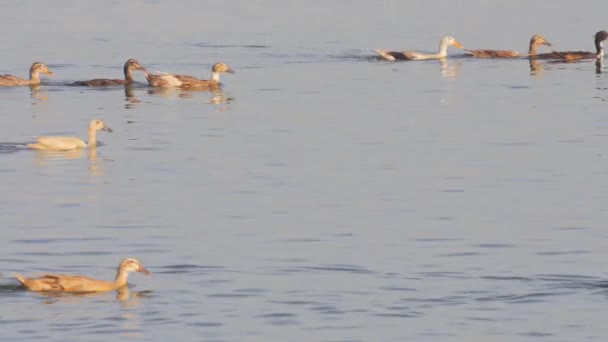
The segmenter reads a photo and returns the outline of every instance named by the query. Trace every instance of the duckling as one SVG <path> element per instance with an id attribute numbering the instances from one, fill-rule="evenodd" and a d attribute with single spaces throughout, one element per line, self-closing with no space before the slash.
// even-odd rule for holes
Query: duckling
<path id="1" fill-rule="evenodd" d="M 520 57 L 520 53 L 516 51 L 510 50 L 465 50 L 465 55 L 467 55 L 476 58 L 516 58 Z M 529 45 L 528 56 L 533 56 L 537 54 L 536 50 L 538 46 L 542 45 L 551 46 L 551 43 L 549 42 L 543 37 L 535 33 L 530 40 Z"/>
<path id="2" fill-rule="evenodd" d="M 40 79 L 39 74 L 42 73 L 50 76 L 54 75 L 54 72 L 50 71 L 47 65 L 41 62 L 34 62 L 30 68 L 29 74 L 31 78 L 27 79 L 23 79 L 9 74 L 4 75 L 0 75 L 0 86 L 9 86 L 32 85 L 36 85 L 40 84 Z"/>
<path id="3" fill-rule="evenodd" d="M 79 149 L 88 147 L 92 148 L 96 147 L 96 130 L 102 130 L 108 132 L 113 132 L 112 129 L 107 126 L 100 120 L 95 119 L 90 121 L 88 129 L 88 143 L 86 143 L 82 140 L 76 137 L 60 136 L 42 136 L 36 137 L 36 143 L 27 144 L 26 147 L 32 149 L 54 151 L 66 151 Z"/>
<path id="4" fill-rule="evenodd" d="M 135 70 L 137 70 L 147 73 L 146 69 L 135 59 L 130 59 L 125 62 L 123 69 L 125 79 L 94 79 L 86 81 L 78 81 L 71 84 L 71 85 L 76 86 L 92 86 L 96 87 L 118 85 L 128 85 L 134 83 L 133 72 Z"/>
<path id="5" fill-rule="evenodd" d="M 608 39 L 608 31 L 598 31 L 594 36 L 594 42 L 596 50 L 595 52 L 587 51 L 555 51 L 548 53 L 544 53 L 535 55 L 534 58 L 545 59 L 557 59 L 565 61 L 573 61 L 585 59 L 595 59 L 604 57 L 603 42 L 604 40 Z"/>
<path id="6" fill-rule="evenodd" d="M 210 80 L 202 80 L 190 75 L 177 75 L 164 73 L 155 75 L 149 74 L 146 75 L 149 85 L 156 87 L 178 87 L 185 88 L 208 89 L 218 89 L 220 86 L 220 73 L 229 73 L 234 74 L 234 70 L 229 67 L 225 62 L 217 62 L 212 67 L 212 76 Z"/>
<path id="7" fill-rule="evenodd" d="M 141 272 L 147 275 L 151 274 L 148 270 L 143 267 L 139 260 L 131 258 L 127 258 L 120 261 L 114 281 L 104 281 L 82 276 L 75 276 L 59 274 L 47 274 L 37 278 L 25 278 L 17 274 L 15 276 L 24 288 L 30 291 L 43 292 L 105 292 L 117 290 L 123 288 L 127 285 L 127 280 L 129 272 Z"/>
<path id="8" fill-rule="evenodd" d="M 433 54 L 429 54 L 412 51 L 396 52 L 398 51 L 390 51 L 386 49 L 382 49 L 374 50 L 380 57 L 380 59 L 388 60 L 392 61 L 397 60 L 418 60 L 439 59 L 447 57 L 447 50 L 448 46 L 453 46 L 462 49 L 463 47 L 460 43 L 450 36 L 445 36 L 440 40 L 438 53 Z"/>

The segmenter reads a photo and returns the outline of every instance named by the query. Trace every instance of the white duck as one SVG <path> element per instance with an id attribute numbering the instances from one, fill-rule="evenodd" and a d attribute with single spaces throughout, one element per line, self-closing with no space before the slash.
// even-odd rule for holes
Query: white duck
<path id="1" fill-rule="evenodd" d="M 387 49 L 382 49 L 374 50 L 380 57 L 381 59 L 393 61 L 396 60 L 418 60 L 441 59 L 447 57 L 447 47 L 452 46 L 462 49 L 463 47 L 460 43 L 450 36 L 444 36 L 440 41 L 439 45 L 439 49 L 437 53 L 424 53 L 413 51 L 405 51 L 401 52 L 395 51 L 391 51 Z"/>
<path id="2" fill-rule="evenodd" d="M 59 151 L 66 151 L 79 149 L 89 147 L 95 148 L 97 143 L 96 138 L 96 131 L 101 130 L 109 132 L 113 131 L 100 120 L 94 119 L 89 123 L 88 132 L 88 144 L 79 138 L 66 136 L 42 136 L 36 137 L 36 143 L 27 144 L 27 148 L 40 150 Z"/>

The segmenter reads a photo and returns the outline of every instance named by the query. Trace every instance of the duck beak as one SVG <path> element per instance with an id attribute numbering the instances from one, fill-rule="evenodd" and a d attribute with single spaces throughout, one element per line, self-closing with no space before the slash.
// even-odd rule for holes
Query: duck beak
<path id="1" fill-rule="evenodd" d="M 146 275 L 150 275 L 152 273 L 146 269 L 142 266 L 140 265 L 138 272 L 140 272 Z"/>
<path id="2" fill-rule="evenodd" d="M 543 41 L 543 43 L 541 44 L 548 46 L 552 46 L 552 44 L 551 43 L 547 41 Z"/>
<path id="3" fill-rule="evenodd" d="M 101 130 L 112 133 L 114 131 L 111 128 L 105 125 L 101 128 Z"/>
<path id="4" fill-rule="evenodd" d="M 49 70 L 48 69 L 45 73 L 46 75 L 53 76 L 55 75 L 55 73 Z"/>
<path id="5" fill-rule="evenodd" d="M 234 70 L 230 68 L 229 68 L 225 71 L 228 73 L 235 74 Z"/>
<path id="6" fill-rule="evenodd" d="M 464 47 L 457 41 L 455 39 L 452 45 L 458 48 L 463 49 Z"/>

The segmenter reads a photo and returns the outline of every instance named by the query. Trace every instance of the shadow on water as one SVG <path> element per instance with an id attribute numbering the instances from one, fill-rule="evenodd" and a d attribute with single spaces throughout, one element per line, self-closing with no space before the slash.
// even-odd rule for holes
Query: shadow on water
<path id="1" fill-rule="evenodd" d="M 0 154 L 7 153 L 14 153 L 23 150 L 27 150 L 26 143 L 6 142 L 0 142 Z"/>

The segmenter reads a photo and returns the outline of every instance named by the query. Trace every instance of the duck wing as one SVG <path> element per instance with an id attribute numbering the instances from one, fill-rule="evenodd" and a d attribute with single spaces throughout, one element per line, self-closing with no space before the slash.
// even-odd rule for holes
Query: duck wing
<path id="1" fill-rule="evenodd" d="M 123 85 L 127 83 L 127 81 L 123 79 L 105 79 L 101 78 L 99 79 L 95 79 L 84 81 L 78 81 L 71 84 L 73 86 L 92 86 L 97 87 L 102 86 Z"/>
<path id="2" fill-rule="evenodd" d="M 195 82 L 206 81 L 197 78 L 193 76 L 187 75 L 173 75 L 174 77 L 183 82 L 191 82 L 191 83 Z"/>
<path id="3" fill-rule="evenodd" d="M 465 50 L 465 54 L 477 58 L 515 58 L 520 56 L 519 52 L 511 50 L 502 50 L 480 49 L 475 50 Z"/>
<path id="4" fill-rule="evenodd" d="M 174 75 L 167 73 L 163 73 L 159 74 L 146 74 L 145 76 L 150 86 L 157 87 L 177 87 L 181 86 L 183 82 Z"/>
<path id="5" fill-rule="evenodd" d="M 28 144 L 27 147 L 35 149 L 46 150 L 50 150 L 61 151 L 77 149 L 86 147 L 87 145 L 85 142 L 78 138 L 73 137 L 57 136 L 40 136 L 36 138 L 36 144 Z"/>

